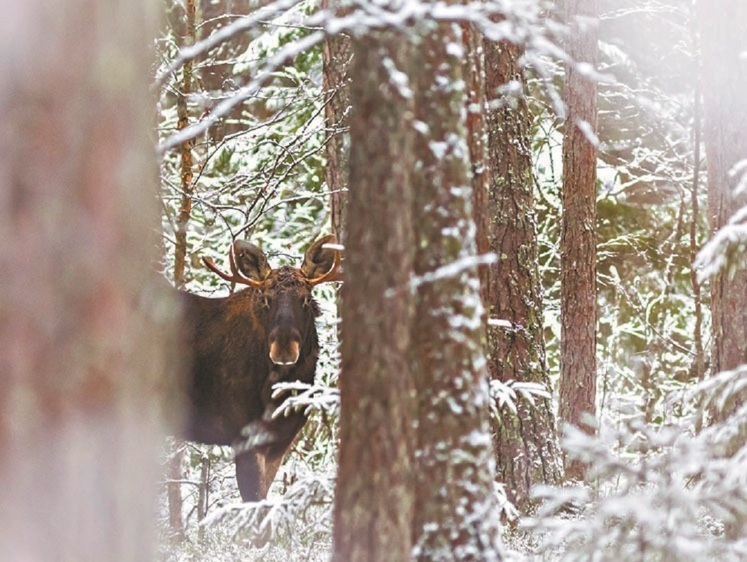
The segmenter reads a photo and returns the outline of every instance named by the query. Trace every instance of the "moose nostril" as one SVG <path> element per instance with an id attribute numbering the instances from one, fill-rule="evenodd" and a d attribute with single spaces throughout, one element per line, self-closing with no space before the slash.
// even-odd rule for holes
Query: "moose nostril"
<path id="1" fill-rule="evenodd" d="M 275 329 L 271 332 L 269 340 L 269 356 L 272 362 L 277 365 L 292 365 L 296 363 L 300 354 L 300 335 L 295 329 L 287 330 L 288 331 Z"/>

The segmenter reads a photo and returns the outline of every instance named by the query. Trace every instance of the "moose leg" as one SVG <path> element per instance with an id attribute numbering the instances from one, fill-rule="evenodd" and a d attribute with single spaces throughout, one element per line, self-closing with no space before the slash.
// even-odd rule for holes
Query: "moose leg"
<path id="1" fill-rule="evenodd" d="M 305 421 L 302 417 L 294 420 L 286 420 L 275 427 L 278 440 L 271 445 L 262 449 L 260 464 L 261 470 L 260 485 L 266 495 L 285 457 L 286 453 L 293 442 L 293 440 Z"/>
<path id="2" fill-rule="evenodd" d="M 263 488 L 262 472 L 263 472 L 264 459 L 260 460 L 260 455 L 255 451 L 248 451 L 236 455 L 235 460 L 237 484 L 243 501 L 248 502 L 258 501 L 265 498 L 267 490 Z"/>
<path id="3" fill-rule="evenodd" d="M 266 497 L 273 480 L 281 464 L 286 451 L 306 421 L 305 416 L 295 413 L 286 416 L 272 419 L 271 414 L 274 409 L 268 409 L 269 413 L 263 419 L 252 422 L 243 428 L 241 439 L 234 443 L 238 486 L 244 501 L 257 501 Z"/>
<path id="4" fill-rule="evenodd" d="M 258 453 L 257 456 L 258 457 L 261 470 L 260 479 L 260 489 L 263 497 L 266 497 L 276 474 L 283 460 L 283 455 L 275 457 L 271 457 L 266 454 Z"/>
<path id="5" fill-rule="evenodd" d="M 237 482 L 243 502 L 256 501 L 266 498 L 271 485 L 284 457 L 285 447 L 277 452 L 277 446 L 267 452 L 249 451 L 236 456 L 235 461 Z"/>

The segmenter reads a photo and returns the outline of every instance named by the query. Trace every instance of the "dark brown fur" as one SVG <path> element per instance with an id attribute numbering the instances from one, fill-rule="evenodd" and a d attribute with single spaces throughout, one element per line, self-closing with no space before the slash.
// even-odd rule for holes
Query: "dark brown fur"
<path id="1" fill-rule="evenodd" d="M 330 269 L 330 253 L 319 251 L 326 238 L 312 246 L 301 269 L 286 266 L 260 273 L 262 287 L 250 287 L 223 298 L 208 298 L 181 292 L 184 315 L 182 342 L 192 355 L 187 388 L 188 400 L 184 438 L 202 443 L 235 446 L 238 487 L 245 502 L 263 499 L 286 451 L 306 421 L 306 415 L 297 411 L 273 417 L 275 410 L 286 397 L 272 398 L 272 386 L 281 381 L 313 382 L 319 349 L 314 319 L 320 311 L 311 294 L 314 282 L 308 278 L 319 275 L 319 267 Z M 271 340 L 281 351 L 294 345 L 293 350 L 299 350 L 297 361 L 291 365 L 276 365 L 270 358 Z M 239 269 L 245 272 L 252 270 L 239 260 Z M 315 248 L 317 260 L 309 264 L 310 255 Z"/>

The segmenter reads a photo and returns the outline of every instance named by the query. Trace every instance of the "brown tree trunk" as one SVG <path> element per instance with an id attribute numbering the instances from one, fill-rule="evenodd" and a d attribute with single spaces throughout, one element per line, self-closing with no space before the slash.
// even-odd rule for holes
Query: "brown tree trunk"
<path id="1" fill-rule="evenodd" d="M 494 492 L 494 463 L 488 423 L 489 396 L 483 349 L 484 317 L 478 276 L 473 261 L 477 251 L 473 218 L 467 133 L 462 117 L 467 97 L 462 72 L 464 42 L 460 25 L 447 24 L 425 30 L 419 39 L 417 64 L 411 69 L 410 80 L 415 99 L 416 138 L 414 149 L 418 165 L 413 173 L 415 198 L 413 215 L 416 234 L 416 264 L 417 308 L 412 330 L 412 366 L 418 406 L 415 459 L 416 498 L 413 525 L 414 557 L 418 560 L 501 560 L 497 497 Z"/>
<path id="2" fill-rule="evenodd" d="M 485 41 L 488 94 L 493 109 L 488 113 L 490 186 L 487 206 L 484 212 L 488 216 L 490 249 L 501 258 L 489 268 L 488 312 L 491 319 L 510 322 L 510 327 L 492 324 L 488 328 L 489 369 L 491 378 L 506 383 L 510 381 L 537 384 L 551 395 L 552 391 L 546 360 L 542 313 L 542 294 L 539 275 L 537 230 L 534 212 L 532 159 L 530 139 L 531 116 L 524 96 L 501 95 L 499 88 L 511 81 L 524 84 L 523 74 L 518 65 L 521 48 L 508 42 L 497 43 Z M 498 479 L 506 485 L 508 496 L 521 513 L 525 513 L 531 508 L 530 489 L 537 484 L 559 484 L 563 473 L 554 412 L 550 398 L 535 397 L 534 405 L 517 395 L 516 412 L 503 408 L 491 419 L 498 470 Z"/>
<path id="3" fill-rule="evenodd" d="M 183 470 L 184 448 L 184 442 L 176 440 L 173 444 L 170 452 L 172 456 L 168 461 L 167 468 L 167 477 L 168 481 L 166 487 L 170 530 L 173 539 L 177 542 L 184 538 L 183 505 L 183 500 L 181 492 L 181 482 L 184 477 Z"/>
<path id="4" fill-rule="evenodd" d="M 744 55 L 747 50 L 747 4 L 736 0 L 713 0 L 709 2 L 701 1 L 696 3 L 702 50 L 702 75 L 704 110 L 704 139 L 707 165 L 709 216 L 712 234 L 723 227 L 736 211 L 747 204 L 747 194 L 736 195 L 734 189 L 742 177 L 730 173 L 735 164 L 747 158 L 747 62 Z M 711 367 L 713 373 L 732 369 L 747 362 L 747 270 L 735 271 L 732 276 L 728 270 L 711 279 L 711 300 L 713 335 Z"/>
<path id="5" fill-rule="evenodd" d="M 347 125 L 347 115 L 350 108 L 350 91 L 348 71 L 352 54 L 350 39 L 342 34 L 325 38 L 323 46 L 323 89 L 325 93 L 325 101 L 326 143 L 325 150 L 327 161 L 325 173 L 327 186 L 330 196 L 330 204 L 332 229 L 339 242 L 345 243 L 346 205 L 348 182 L 348 156 L 345 140 Z M 330 0 L 322 0 L 321 7 L 326 10 L 330 5 Z M 331 4 L 335 5 L 337 1 L 333 0 Z"/>
<path id="6" fill-rule="evenodd" d="M 472 202 L 473 216 L 476 228 L 476 245 L 478 255 L 484 256 L 490 252 L 490 244 L 488 236 L 489 220 L 487 212 L 488 188 L 490 177 L 488 157 L 488 140 L 486 116 L 487 111 L 486 96 L 485 56 L 483 46 L 483 35 L 470 25 L 462 25 L 466 54 L 463 70 L 467 96 L 466 103 L 466 119 L 467 139 L 471 169 Z M 484 264 L 478 267 L 481 297 L 484 306 L 487 310 L 488 266 Z"/>
<path id="7" fill-rule="evenodd" d="M 197 505 L 197 513 L 198 521 L 202 521 L 206 517 L 209 503 L 210 475 L 211 461 L 210 456 L 207 452 L 203 452 L 200 461 L 200 474 Z M 205 531 L 205 525 L 200 525 L 198 535 L 200 540 L 204 539 Z"/>
<path id="8" fill-rule="evenodd" d="M 192 199 L 194 190 L 193 179 L 193 161 L 192 152 L 193 140 L 183 142 L 179 149 L 180 171 L 181 201 L 176 223 L 174 254 L 174 285 L 179 288 L 183 288 L 185 283 L 186 257 L 188 253 L 187 228 L 191 217 Z M 183 462 L 184 450 L 183 443 L 176 441 L 173 454 L 168 464 L 167 471 L 168 480 L 167 487 L 167 497 L 169 516 L 169 525 L 174 538 L 179 541 L 184 538 L 183 505 L 181 482 L 183 475 Z M 190 123 L 187 99 L 193 88 L 193 61 L 187 61 L 182 68 L 182 78 L 177 95 L 178 130 L 186 128 Z M 195 18 L 196 14 L 195 0 L 187 0 L 185 4 L 185 19 L 179 27 L 183 30 L 181 35 L 183 48 L 195 44 L 196 38 Z"/>
<path id="9" fill-rule="evenodd" d="M 207 55 L 199 58 L 195 61 L 200 73 L 195 81 L 204 92 L 218 101 L 231 95 L 237 87 L 234 83 L 237 79 L 235 69 L 237 59 L 246 52 L 255 33 L 236 33 L 214 49 Z M 250 14 L 261 6 L 269 3 L 265 0 L 259 3 L 253 0 L 200 0 L 196 2 L 198 29 L 195 39 L 204 39 L 210 37 L 242 16 Z M 246 121 L 241 114 L 248 109 L 246 103 L 235 108 L 208 130 L 207 136 L 216 146 L 229 136 L 242 133 L 246 130 Z"/>
<path id="10" fill-rule="evenodd" d="M 153 504 L 159 472 L 156 461 L 162 433 L 158 404 L 165 368 L 163 331 L 164 307 L 151 278 L 156 256 L 156 170 L 149 138 L 151 100 L 148 91 L 153 10 L 149 3 L 82 0 L 54 3 L 37 0 L 17 0 L 4 7 L 0 46 L 3 81 L 0 100 L 4 123 L 0 131 L 0 236 L 0 386 L 0 551 L 6 560 L 153 560 Z"/>
<path id="11" fill-rule="evenodd" d="M 351 132 L 349 214 L 344 290 L 341 308 L 342 324 L 342 358 L 339 469 L 334 510 L 334 562 L 393 562 L 410 560 L 410 526 L 413 503 L 410 472 L 412 398 L 407 360 L 413 299 L 408 287 L 415 243 L 411 226 L 412 195 L 409 175 L 414 163 L 411 157 L 411 131 L 402 126 L 412 105 L 390 81 L 390 69 L 383 64 L 385 60 L 399 68 L 411 68 L 410 46 L 394 33 L 381 32 L 353 42 Z"/>
<path id="12" fill-rule="evenodd" d="M 559 418 L 562 423 L 584 428 L 583 415 L 596 413 L 596 333 L 597 315 L 596 292 L 596 145 L 589 137 L 589 133 L 597 134 L 597 89 L 595 81 L 580 71 L 576 63 L 590 64 L 596 69 L 598 54 L 598 0 L 563 0 L 564 20 L 569 27 L 567 51 L 573 62 L 567 65 L 564 95 L 567 113 L 563 141 L 563 172 L 561 234 L 561 366 L 559 390 Z M 584 467 L 578 462 L 566 463 L 567 477 L 574 479 L 584 479 Z"/>
<path id="13" fill-rule="evenodd" d="M 176 224 L 175 238 L 174 275 L 175 287 L 183 287 L 188 246 L 187 241 L 187 227 L 191 214 L 193 187 L 193 175 L 192 140 L 188 140 L 182 144 L 179 151 L 180 157 L 180 172 L 181 202 Z M 187 101 L 188 95 L 192 93 L 193 83 L 193 61 L 187 61 L 182 68 L 182 78 L 177 96 L 178 129 L 181 130 L 190 125 L 189 112 Z M 195 24 L 195 0 L 187 0 L 185 4 L 186 12 L 186 22 L 184 23 L 183 46 L 193 45 L 196 39 Z"/>

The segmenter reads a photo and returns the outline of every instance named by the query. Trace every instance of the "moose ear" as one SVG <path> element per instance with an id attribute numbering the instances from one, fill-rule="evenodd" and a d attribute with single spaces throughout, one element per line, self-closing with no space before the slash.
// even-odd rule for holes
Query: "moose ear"
<path id="1" fill-rule="evenodd" d="M 336 237 L 333 235 L 326 235 L 312 244 L 306 252 L 301 268 L 302 273 L 314 284 L 322 282 L 327 276 L 339 263 L 340 259 L 338 250 L 323 247 L 326 244 L 332 244 L 336 243 Z"/>
<path id="2" fill-rule="evenodd" d="M 259 247 L 244 240 L 236 240 L 233 245 L 233 249 L 236 265 L 238 269 L 245 277 L 258 282 L 263 282 L 267 277 L 271 271 L 269 264 L 265 255 Z"/>

